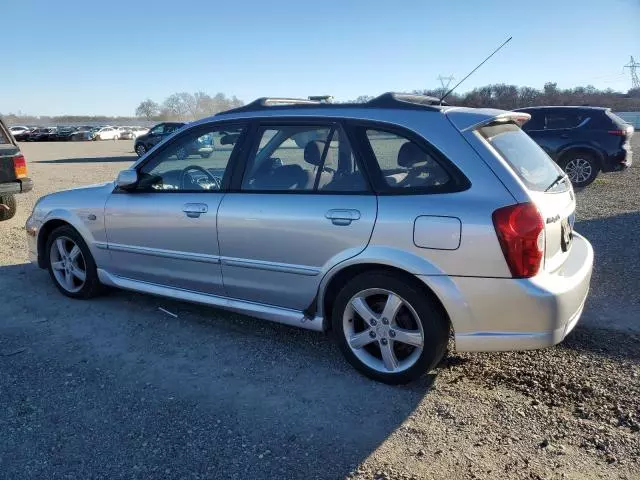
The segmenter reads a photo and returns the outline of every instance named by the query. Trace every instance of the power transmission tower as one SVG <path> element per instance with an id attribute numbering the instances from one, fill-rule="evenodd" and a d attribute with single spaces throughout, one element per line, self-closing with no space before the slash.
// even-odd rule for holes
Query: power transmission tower
<path id="1" fill-rule="evenodd" d="M 623 68 L 629 68 L 631 75 L 632 87 L 633 89 L 640 88 L 640 79 L 637 71 L 640 67 L 640 62 L 635 62 L 634 58 L 632 55 L 630 58 L 630 63 L 624 66 Z"/>
<path id="2" fill-rule="evenodd" d="M 440 75 L 437 77 L 441 84 L 442 90 L 442 94 L 440 95 L 444 95 L 448 90 L 449 86 L 453 81 L 456 78 L 453 76 L 444 76 Z M 446 80 L 446 85 L 445 83 Z"/>

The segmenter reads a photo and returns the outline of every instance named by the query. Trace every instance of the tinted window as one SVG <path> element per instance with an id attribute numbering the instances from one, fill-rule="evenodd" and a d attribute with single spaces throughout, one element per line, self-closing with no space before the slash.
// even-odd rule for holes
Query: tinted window
<path id="1" fill-rule="evenodd" d="M 541 130 L 545 128 L 545 117 L 544 113 L 538 112 L 528 111 L 524 111 L 532 116 L 531 117 L 530 120 L 525 123 L 522 128 L 526 131 L 535 130 Z"/>
<path id="2" fill-rule="evenodd" d="M 5 133 L 4 130 L 0 124 L 0 144 L 6 144 L 10 143 L 8 137 Z"/>
<path id="3" fill-rule="evenodd" d="M 215 191 L 221 189 L 223 178 L 233 152 L 238 142 L 242 129 L 238 127 L 230 128 L 212 127 L 208 130 L 198 129 L 197 133 L 193 132 L 185 132 L 160 151 L 145 164 L 140 171 L 141 178 L 138 188 L 147 191 Z"/>
<path id="4" fill-rule="evenodd" d="M 150 132 L 150 134 L 157 135 L 163 134 L 165 126 L 162 124 L 153 128 Z"/>
<path id="5" fill-rule="evenodd" d="M 504 124 L 489 125 L 480 129 L 481 133 L 511 167 L 529 189 L 537 191 L 543 191 L 563 172 L 538 145 L 516 125 L 508 123 Z M 566 190 L 567 186 L 563 186 L 562 182 L 556 186 L 556 191 Z"/>
<path id="6" fill-rule="evenodd" d="M 396 134 L 380 130 L 366 129 L 366 135 L 386 183 L 391 188 L 421 188 L 445 185 L 451 181 L 451 177 L 432 156 L 414 142 Z"/>
<path id="7" fill-rule="evenodd" d="M 561 129 L 574 128 L 581 124 L 587 117 L 584 113 L 567 111 L 565 112 L 554 112 L 546 114 L 546 129 Z"/>
<path id="8" fill-rule="evenodd" d="M 281 126 L 264 128 L 260 132 L 260 141 L 248 161 L 242 184 L 243 190 L 264 191 L 315 191 L 338 192 L 361 192 L 367 190 L 366 182 L 355 160 L 347 138 L 340 130 L 332 127 Z"/>

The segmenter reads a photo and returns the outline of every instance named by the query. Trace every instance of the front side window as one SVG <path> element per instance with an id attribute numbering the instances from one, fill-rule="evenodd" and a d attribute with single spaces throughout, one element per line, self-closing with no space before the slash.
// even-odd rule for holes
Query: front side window
<path id="1" fill-rule="evenodd" d="M 323 127 L 295 126 L 276 126 L 263 128 L 259 132 L 260 141 L 248 159 L 242 183 L 242 189 L 246 191 L 278 191 L 367 192 L 367 184 L 362 173 L 358 166 L 346 135 L 340 129 L 331 126 Z"/>
<path id="2" fill-rule="evenodd" d="M 390 132 L 373 129 L 366 129 L 366 135 L 387 187 L 394 189 L 421 188 L 437 187 L 449 184 L 452 180 L 449 175 L 435 159 L 434 157 L 414 142 L 402 136 Z"/>
<path id="3" fill-rule="evenodd" d="M 213 127 L 207 128 L 198 128 L 196 132 L 185 132 L 156 154 L 141 168 L 138 189 L 145 191 L 185 191 L 196 192 L 221 190 L 224 176 L 242 131 L 241 127 Z"/>
<path id="4" fill-rule="evenodd" d="M 155 135 L 160 135 L 164 133 L 164 128 L 166 127 L 162 124 L 153 128 L 150 132 L 150 134 Z"/>

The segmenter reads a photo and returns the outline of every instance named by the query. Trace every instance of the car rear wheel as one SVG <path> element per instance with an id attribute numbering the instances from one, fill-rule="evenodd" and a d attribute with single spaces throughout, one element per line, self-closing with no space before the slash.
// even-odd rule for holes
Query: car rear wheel
<path id="1" fill-rule="evenodd" d="M 403 384 L 416 379 L 436 366 L 445 354 L 448 341 L 448 321 L 430 298 L 424 291 L 400 275 L 386 272 L 372 272 L 359 275 L 346 284 L 337 296 L 332 313 L 332 327 L 339 346 L 345 357 L 358 371 L 375 380 L 390 384 Z"/>
<path id="2" fill-rule="evenodd" d="M 140 157 L 144 155 L 146 152 L 146 147 L 142 144 L 138 144 L 135 148 L 135 150 L 136 154 Z"/>
<path id="3" fill-rule="evenodd" d="M 598 175 L 599 171 L 599 165 L 596 159 L 592 154 L 584 152 L 575 152 L 567 155 L 563 160 L 562 167 L 575 187 L 586 187 L 594 181 Z"/>
<path id="4" fill-rule="evenodd" d="M 14 217 L 17 210 L 17 205 L 16 200 L 14 195 L 4 195 L 0 197 L 0 221 L 8 220 Z"/>
<path id="5" fill-rule="evenodd" d="M 66 296 L 79 299 L 87 299 L 98 295 L 102 290 L 102 286 L 99 281 L 95 262 L 85 242 L 75 229 L 69 226 L 61 226 L 54 230 L 48 238 L 45 251 L 46 261 L 51 278 L 58 289 Z"/>

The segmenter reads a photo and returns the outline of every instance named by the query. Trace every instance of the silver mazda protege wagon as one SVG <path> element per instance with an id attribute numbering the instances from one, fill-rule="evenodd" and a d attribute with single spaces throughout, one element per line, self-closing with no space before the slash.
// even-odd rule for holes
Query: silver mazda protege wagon
<path id="1" fill-rule="evenodd" d="M 543 348 L 560 342 L 575 326 L 583 310 L 592 271 L 593 251 L 588 241 L 574 231 L 575 198 L 570 181 L 555 164 L 519 127 L 530 118 L 526 113 L 444 106 L 430 97 L 388 93 L 362 104 L 334 104 L 292 99 L 260 99 L 242 107 L 186 125 L 143 156 L 113 182 L 49 194 L 38 201 L 26 227 L 31 257 L 48 272 L 61 293 L 73 298 L 90 298 L 109 286 L 205 304 L 317 331 L 331 331 L 348 361 L 366 376 L 387 383 L 405 383 L 433 368 L 444 356 L 451 331 L 457 351 L 492 351 Z"/>

